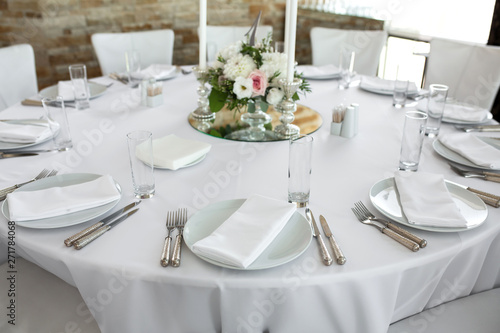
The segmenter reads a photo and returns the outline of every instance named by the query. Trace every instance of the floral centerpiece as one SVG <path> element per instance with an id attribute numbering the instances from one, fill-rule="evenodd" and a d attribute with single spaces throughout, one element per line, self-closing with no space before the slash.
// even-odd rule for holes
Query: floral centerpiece
<path id="1" fill-rule="evenodd" d="M 266 112 L 270 104 L 276 106 L 283 100 L 284 94 L 278 80 L 286 78 L 287 56 L 283 53 L 275 52 L 271 46 L 271 35 L 259 42 L 252 46 L 247 42 L 239 41 L 228 46 L 218 53 L 217 59 L 209 70 L 209 83 L 212 87 L 209 97 L 209 107 L 212 112 L 219 112 L 225 105 L 229 110 L 244 111 L 245 107 L 248 113 L 261 112 Z M 310 91 L 308 81 L 302 80 L 299 90 L 304 93 Z M 299 100 L 298 94 L 294 94 L 294 100 Z M 300 77 L 296 72 L 295 77 Z"/>

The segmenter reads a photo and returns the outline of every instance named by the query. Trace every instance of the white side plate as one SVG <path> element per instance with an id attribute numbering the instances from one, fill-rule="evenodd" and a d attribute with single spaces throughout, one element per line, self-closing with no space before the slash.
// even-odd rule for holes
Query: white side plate
<path id="1" fill-rule="evenodd" d="M 97 97 L 101 95 L 106 91 L 107 87 L 103 85 L 92 82 L 88 82 L 88 84 L 90 92 L 90 98 L 92 99 Z M 39 92 L 39 94 L 41 98 L 48 97 L 55 98 L 58 94 L 58 85 L 56 84 L 57 85 L 50 86 L 43 89 Z M 74 101 L 74 98 L 70 99 L 65 99 L 64 101 L 68 102 L 70 101 Z"/>

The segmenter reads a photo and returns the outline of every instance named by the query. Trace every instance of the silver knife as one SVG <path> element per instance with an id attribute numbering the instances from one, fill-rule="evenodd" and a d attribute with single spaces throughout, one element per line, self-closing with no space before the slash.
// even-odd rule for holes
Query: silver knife
<path id="1" fill-rule="evenodd" d="M 138 208 L 137 208 L 125 214 L 113 221 L 112 221 L 96 230 L 90 234 L 79 239 L 73 243 L 76 250 L 77 249 L 78 250 L 84 247 L 93 241 L 112 228 L 113 225 L 118 224 L 126 219 L 130 216 L 132 215 L 140 209 Z"/>
<path id="2" fill-rule="evenodd" d="M 104 225 L 120 215 L 125 212 L 141 203 L 140 200 L 131 203 L 120 209 L 107 217 L 102 219 L 98 222 L 91 226 L 75 234 L 64 240 L 64 244 L 68 247 L 71 247 L 75 241 L 88 235 L 92 233 Z"/>
<path id="3" fill-rule="evenodd" d="M 322 258 L 324 264 L 328 266 L 332 264 L 332 259 L 325 245 L 313 215 L 311 210 L 308 207 L 306 210 L 306 215 L 308 215 L 310 220 L 313 227 L 313 235 L 317 240 L 319 244 Z"/>
<path id="4" fill-rule="evenodd" d="M 13 153 L 9 152 L 0 152 L 0 159 L 17 157 L 32 156 L 36 156 L 39 154 L 37 153 L 25 153 L 17 152 Z"/>
<path id="5" fill-rule="evenodd" d="M 499 196 L 479 190 L 454 182 L 447 180 L 447 182 L 455 185 L 474 193 L 487 204 L 496 208 L 500 207 L 500 196 Z"/>
<path id="6" fill-rule="evenodd" d="M 462 130 L 466 132 L 495 132 L 500 131 L 500 125 L 484 125 L 474 126 L 460 125 L 456 125 L 455 127 Z"/>
<path id="7" fill-rule="evenodd" d="M 330 241 L 337 264 L 341 265 L 345 264 L 346 260 L 346 259 L 343 253 L 337 243 L 333 235 L 325 218 L 321 215 L 320 216 L 320 222 L 322 227 L 325 234 L 329 240 Z"/>

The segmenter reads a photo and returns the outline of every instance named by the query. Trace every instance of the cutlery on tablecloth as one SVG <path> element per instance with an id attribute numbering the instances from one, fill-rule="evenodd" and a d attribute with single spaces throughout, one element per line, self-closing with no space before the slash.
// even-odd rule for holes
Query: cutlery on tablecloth
<path id="1" fill-rule="evenodd" d="M 116 225 L 123 221 L 135 213 L 140 209 L 138 208 L 133 210 L 110 222 L 102 226 L 93 232 L 77 240 L 73 243 L 76 250 L 78 250 L 84 247 L 96 239 Z"/>
<path id="2" fill-rule="evenodd" d="M 128 79 L 126 79 L 122 77 L 116 73 L 110 73 L 109 76 L 110 78 L 118 81 L 126 85 L 128 85 Z"/>
<path id="3" fill-rule="evenodd" d="M 167 232 L 167 236 L 165 240 L 161 256 L 160 261 L 161 266 L 165 267 L 169 266 L 171 250 L 170 252 L 171 237 L 171 233 L 176 227 L 176 223 L 179 217 L 179 212 L 167 212 L 166 224 Z"/>
<path id="4" fill-rule="evenodd" d="M 53 170 L 49 171 L 48 169 L 43 169 L 37 176 L 32 179 L 22 183 L 16 184 L 14 185 L 0 190 L 0 201 L 5 200 L 7 194 L 11 193 L 22 186 L 40 179 L 50 177 L 56 175 L 58 171 L 57 170 Z"/>
<path id="5" fill-rule="evenodd" d="M 485 180 L 496 182 L 500 182 L 500 174 L 484 171 L 472 171 L 464 169 L 461 169 L 455 165 L 449 164 L 451 169 L 461 176 L 468 178 L 481 178 Z"/>
<path id="6" fill-rule="evenodd" d="M 483 202 L 491 206 L 496 208 L 500 207 L 500 196 L 499 196 L 473 188 L 457 183 L 449 181 L 448 182 L 450 183 L 460 187 L 469 191 L 475 194 L 481 199 L 483 200 Z"/>
<path id="7" fill-rule="evenodd" d="M 175 267 L 179 267 L 180 265 L 181 254 L 181 250 L 183 235 L 183 230 L 185 225 L 187 221 L 187 208 L 182 208 L 184 209 L 179 209 L 179 217 L 176 223 L 176 227 L 178 231 L 178 233 L 175 240 L 173 253 L 172 260 L 172 266 Z"/>
<path id="8" fill-rule="evenodd" d="M 329 240 L 331 244 L 333 251 L 337 264 L 341 265 L 345 264 L 346 260 L 346 258 L 341 250 L 334 237 L 325 218 L 321 214 L 320 217 L 320 222 L 322 226 L 324 232 L 326 236 Z"/>
<path id="9" fill-rule="evenodd" d="M 320 249 L 322 259 L 324 264 L 328 266 L 332 264 L 332 260 L 331 256 L 328 251 L 320 233 L 317 225 L 311 210 L 308 207 L 306 210 L 306 215 L 313 228 L 313 236 L 317 239 Z"/>
<path id="10" fill-rule="evenodd" d="M 41 100 L 38 100 L 26 99 L 22 101 L 21 104 L 25 106 L 35 106 L 42 107 L 43 105 Z M 75 108 L 75 107 L 74 103 L 70 102 L 64 102 L 65 107 L 68 107 Z"/>
<path id="11" fill-rule="evenodd" d="M 380 223 L 380 222 L 369 218 L 363 214 L 363 212 L 357 207 L 351 209 L 354 214 L 361 223 L 369 225 L 377 228 L 380 232 L 384 234 L 403 245 L 414 252 L 417 252 L 420 248 L 418 244 L 404 237 L 381 223 L 382 226 L 377 224 L 377 222 Z"/>
<path id="12" fill-rule="evenodd" d="M 122 208 L 91 226 L 75 234 L 64 240 L 64 244 L 68 247 L 71 247 L 74 243 L 76 241 L 92 233 L 101 227 L 114 219 L 123 213 L 127 211 L 141 203 L 140 200 L 131 203 Z"/>
<path id="13" fill-rule="evenodd" d="M 0 152 L 0 159 L 9 158 L 20 157 L 33 156 L 37 156 L 38 154 L 39 153 L 29 152 Z"/>
<path id="14" fill-rule="evenodd" d="M 500 125 L 455 125 L 456 128 L 462 130 L 466 132 L 496 132 L 500 131 Z"/>
<path id="15" fill-rule="evenodd" d="M 418 244 L 420 248 L 426 247 L 427 241 L 400 227 L 384 219 L 378 218 L 372 213 L 368 209 L 360 200 L 359 202 L 355 203 L 355 207 L 362 213 L 364 218 L 382 223 L 386 227 L 397 233 L 402 236 Z"/>

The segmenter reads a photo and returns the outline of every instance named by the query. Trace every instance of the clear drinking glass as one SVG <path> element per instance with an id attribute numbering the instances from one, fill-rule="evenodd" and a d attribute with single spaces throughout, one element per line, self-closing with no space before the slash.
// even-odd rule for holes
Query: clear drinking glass
<path id="1" fill-rule="evenodd" d="M 348 89 L 352 78 L 354 74 L 354 70 L 355 52 L 346 48 L 342 48 L 340 52 L 340 57 L 339 68 L 340 72 L 339 89 Z"/>
<path id="2" fill-rule="evenodd" d="M 49 127 L 52 133 L 52 139 L 56 149 L 63 151 L 71 149 L 73 147 L 69 124 L 63 98 L 60 95 L 54 98 L 50 97 L 46 97 L 42 99 L 42 104 L 48 121 Z"/>
<path id="3" fill-rule="evenodd" d="M 130 164 L 134 194 L 136 198 L 144 199 L 153 197 L 155 192 L 154 167 L 152 140 L 152 132 L 139 130 L 127 134 L 127 138 Z"/>
<path id="4" fill-rule="evenodd" d="M 125 61 L 127 74 L 130 86 L 131 84 L 132 86 L 134 82 L 133 82 L 136 77 L 139 81 L 140 79 L 141 78 L 136 75 L 141 71 L 140 55 L 138 51 L 134 50 L 130 50 L 125 52 Z"/>
<path id="5" fill-rule="evenodd" d="M 82 64 L 69 65 L 69 70 L 74 92 L 75 98 L 75 105 L 77 110 L 81 110 L 86 109 L 90 107 L 90 103 L 89 101 L 90 97 L 90 93 L 88 85 L 87 78 L 86 65 Z"/>
<path id="6" fill-rule="evenodd" d="M 417 171 L 422 148 L 426 125 L 428 118 L 427 114 L 423 112 L 413 110 L 405 112 L 405 119 L 401 144 L 401 148 L 399 164 L 399 170 L 410 171 Z"/>
<path id="7" fill-rule="evenodd" d="M 407 97 L 409 82 L 408 80 L 404 80 L 396 79 L 395 82 L 394 86 L 393 99 L 393 104 L 396 108 L 400 108 L 404 107 L 407 99 Z"/>
<path id="8" fill-rule="evenodd" d="M 436 137 L 439 133 L 441 123 L 444 112 L 446 101 L 448 91 L 449 87 L 445 85 L 439 84 L 431 84 L 429 91 L 427 110 L 428 119 L 425 134 L 430 137 Z"/>
<path id="9" fill-rule="evenodd" d="M 289 155 L 288 178 L 288 201 L 297 204 L 297 207 L 306 207 L 309 201 L 310 189 L 311 162 L 312 152 L 313 136 L 304 135 L 297 138 L 290 139 L 289 144 Z"/>

